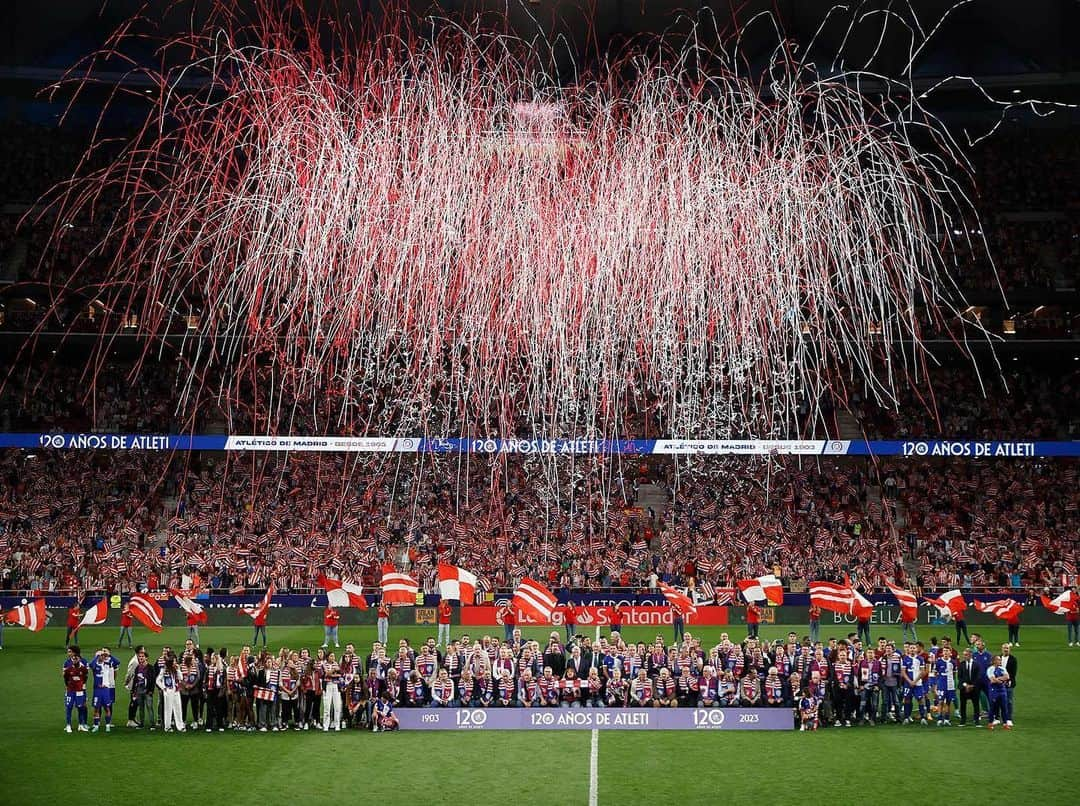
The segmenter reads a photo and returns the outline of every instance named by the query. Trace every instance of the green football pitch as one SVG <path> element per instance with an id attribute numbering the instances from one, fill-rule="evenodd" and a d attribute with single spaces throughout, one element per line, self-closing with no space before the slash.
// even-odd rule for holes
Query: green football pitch
<path id="1" fill-rule="evenodd" d="M 119 692 L 118 725 L 111 734 L 63 734 L 62 630 L 53 627 L 36 634 L 8 626 L 0 659 L 0 804 L 46 804 L 73 799 L 120 803 L 179 798 L 183 801 L 274 804 L 299 796 L 404 799 L 433 804 L 507 800 L 565 805 L 589 803 L 592 735 L 589 731 L 521 732 L 278 733 L 162 734 L 125 729 L 127 693 Z M 1080 799 L 1080 765 L 1075 754 L 1080 731 L 1080 648 L 1067 648 L 1063 627 L 1024 627 L 1019 650 L 1014 731 L 894 725 L 830 729 L 817 732 L 598 732 L 596 748 L 596 803 L 626 805 L 692 801 L 818 803 L 839 804 L 913 798 L 940 799 L 950 803 L 1072 804 Z M 271 647 L 316 648 L 321 642 L 321 627 L 270 627 Z M 202 644 L 235 650 L 251 637 L 247 628 L 203 628 Z M 137 628 L 136 641 L 146 641 L 154 657 L 163 644 L 182 645 L 186 630 L 174 627 L 156 636 Z M 117 639 L 114 628 L 85 628 L 79 636 L 84 652 Z M 366 650 L 375 636 L 374 627 L 351 627 L 341 635 Z M 415 643 L 431 633 L 428 627 L 393 628 L 390 641 L 406 636 Z M 984 630 L 992 649 L 1005 639 L 1004 627 Z M 629 628 L 628 639 L 650 639 L 654 630 Z M 716 642 L 722 628 L 702 628 L 705 642 Z M 764 637 L 779 637 L 787 627 L 764 628 Z M 900 638 L 897 632 L 884 627 L 881 634 Z"/>

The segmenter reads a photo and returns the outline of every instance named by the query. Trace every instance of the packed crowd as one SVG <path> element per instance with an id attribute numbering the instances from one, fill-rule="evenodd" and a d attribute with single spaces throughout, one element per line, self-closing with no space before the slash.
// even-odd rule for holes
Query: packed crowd
<path id="1" fill-rule="evenodd" d="M 201 648 L 190 638 L 178 652 L 166 645 L 156 659 L 144 645 L 137 646 L 125 669 L 107 647 L 97 650 L 88 664 L 77 645 L 69 647 L 63 671 L 67 692 L 65 730 L 88 730 L 87 685 L 93 676 L 93 731 L 111 730 L 118 686 L 128 690 L 126 727 L 183 731 L 382 730 L 397 728 L 396 708 L 514 707 L 537 708 L 791 708 L 801 729 L 890 723 L 951 725 L 954 715 L 965 725 L 969 706 L 976 726 L 984 714 L 989 725 L 1010 728 L 1018 665 L 1010 644 L 1002 645 L 1001 655 L 991 655 L 978 634 L 961 654 L 948 638 L 898 644 L 884 638 L 865 646 L 857 635 L 815 643 L 794 633 L 770 643 L 753 636 L 734 643 L 725 632 L 712 648 L 688 633 L 670 646 L 660 634 L 652 643 L 626 643 L 617 629 L 593 642 L 587 637 L 552 632 L 544 646 L 509 627 L 504 641 L 486 634 L 474 642 L 467 634 L 440 646 L 432 636 L 417 648 L 403 637 L 395 649 L 377 640 L 365 656 L 350 642 L 339 655 L 328 647 L 257 652 L 245 645 L 236 655 L 223 648 Z"/>
<path id="2" fill-rule="evenodd" d="M 425 592 L 435 592 L 439 560 L 471 569 L 488 589 L 510 589 L 525 575 L 546 581 L 554 589 L 651 588 L 659 581 L 731 587 L 734 579 L 771 571 L 786 580 L 841 578 L 848 571 L 864 591 L 881 584 L 882 578 L 904 579 L 906 559 L 918 566 L 917 586 L 1040 587 L 1074 571 L 1080 551 L 1080 489 L 1074 460 L 1033 461 L 897 459 L 871 464 L 859 459 L 751 464 L 740 458 L 695 459 L 688 466 L 655 460 L 584 457 L 553 469 L 536 457 L 475 458 L 459 471 L 456 459 L 393 455 L 363 461 L 340 455 L 167 455 L 133 452 L 39 452 L 32 459 L 17 450 L 0 454 L 0 588 L 108 590 L 178 586 L 195 574 L 213 588 L 277 586 L 279 590 L 309 590 L 320 572 L 375 586 L 385 561 L 412 572 Z M 646 482 L 665 490 L 670 504 L 663 513 L 636 505 L 637 490 Z"/>

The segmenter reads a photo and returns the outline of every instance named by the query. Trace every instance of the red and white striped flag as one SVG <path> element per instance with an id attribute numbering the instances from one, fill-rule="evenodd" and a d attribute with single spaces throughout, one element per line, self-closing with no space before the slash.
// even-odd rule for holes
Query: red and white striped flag
<path id="1" fill-rule="evenodd" d="M 900 605 L 903 619 L 907 621 L 914 621 L 917 617 L 917 610 L 918 606 L 916 597 L 912 592 L 897 586 L 888 578 L 883 579 L 885 585 L 895 597 Z"/>
<path id="2" fill-rule="evenodd" d="M 747 602 L 765 601 L 769 604 L 774 606 L 783 604 L 783 590 L 781 581 L 774 574 L 768 574 L 757 578 L 737 580 L 737 584 Z"/>
<path id="3" fill-rule="evenodd" d="M 975 601 L 974 606 L 977 611 L 991 614 L 1001 619 L 1006 620 L 1019 615 L 1024 609 L 1022 604 L 1015 600 L 1006 598 L 989 602 Z"/>
<path id="4" fill-rule="evenodd" d="M 843 585 L 821 581 L 811 581 L 810 586 L 810 594 L 811 604 L 825 610 L 860 617 L 868 617 L 872 612 L 872 604 L 848 584 Z"/>
<path id="5" fill-rule="evenodd" d="M 459 567 L 443 563 L 438 563 L 438 572 L 440 595 L 444 599 L 456 600 L 464 604 L 474 604 L 478 580 L 475 575 Z"/>
<path id="6" fill-rule="evenodd" d="M 181 608 L 190 615 L 196 616 L 199 624 L 207 624 L 207 614 L 204 607 L 199 603 L 195 601 L 184 592 L 176 589 L 170 589 L 169 591 Z"/>
<path id="7" fill-rule="evenodd" d="M 342 580 L 330 579 L 321 574 L 317 580 L 318 584 L 326 590 L 329 605 L 338 608 L 353 607 L 363 610 L 368 609 L 362 586 Z"/>
<path id="8" fill-rule="evenodd" d="M 272 580 L 264 596 L 259 603 L 253 606 L 241 606 L 238 611 L 254 619 L 266 614 L 268 610 L 273 596 L 275 592 L 275 585 Z"/>
<path id="9" fill-rule="evenodd" d="M 943 594 L 938 598 L 924 596 L 924 600 L 937 607 L 942 614 L 949 612 L 955 617 L 962 617 L 967 608 L 967 604 L 964 600 L 963 596 L 958 589 L 954 589 Z"/>
<path id="10" fill-rule="evenodd" d="M 130 614 L 147 628 L 156 633 L 161 632 L 163 623 L 163 610 L 160 604 L 147 594 L 137 593 L 131 595 L 129 602 Z"/>
<path id="11" fill-rule="evenodd" d="M 19 625 L 33 632 L 41 631 L 46 625 L 48 617 L 44 598 L 39 598 L 27 604 L 16 608 L 7 613 L 5 619 L 7 623 Z"/>
<path id="12" fill-rule="evenodd" d="M 1072 612 L 1076 612 L 1080 603 L 1077 596 L 1070 589 L 1052 600 L 1046 595 L 1041 595 L 1041 601 L 1044 607 L 1052 613 L 1059 615 L 1066 615 Z"/>
<path id="13" fill-rule="evenodd" d="M 524 578 L 515 590 L 512 599 L 512 606 L 533 621 L 545 624 L 551 623 L 553 613 L 558 604 L 557 597 L 548 589 L 540 583 L 529 578 Z"/>
<path id="14" fill-rule="evenodd" d="M 695 613 L 697 609 L 691 599 L 683 592 L 662 582 L 658 582 L 658 587 L 670 605 L 679 609 L 683 615 L 687 615 Z"/>
<path id="15" fill-rule="evenodd" d="M 108 606 L 107 598 L 104 598 L 95 605 L 87 609 L 80 623 L 80 628 L 84 626 L 93 626 L 102 624 L 107 620 Z"/>
<path id="16" fill-rule="evenodd" d="M 392 564 L 384 564 L 382 568 L 382 577 L 381 586 L 383 604 L 395 604 L 412 605 L 416 603 L 416 597 L 419 586 L 414 577 L 402 572 L 398 572 Z"/>

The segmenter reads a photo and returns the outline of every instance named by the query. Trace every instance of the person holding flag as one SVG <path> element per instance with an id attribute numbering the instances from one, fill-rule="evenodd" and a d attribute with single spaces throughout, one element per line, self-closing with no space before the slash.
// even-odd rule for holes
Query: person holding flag
<path id="1" fill-rule="evenodd" d="M 70 645 L 72 641 L 78 641 L 78 633 L 82 625 L 82 619 L 83 615 L 78 603 L 78 596 L 76 602 L 67 612 L 67 630 L 65 640 L 65 646 Z"/>
<path id="2" fill-rule="evenodd" d="M 86 684 L 89 678 L 90 671 L 82 659 L 79 645 L 73 645 L 68 647 L 68 656 L 63 669 L 63 676 L 66 690 L 65 697 L 65 733 L 72 733 L 71 719 L 73 710 L 77 708 L 78 720 L 78 732 L 84 732 L 88 730 L 87 721 L 88 717 L 86 699 Z"/>
<path id="3" fill-rule="evenodd" d="M 123 603 L 120 615 L 120 633 L 118 643 L 118 647 L 122 647 L 126 637 L 129 649 L 133 647 L 133 639 L 132 628 L 133 620 L 129 603 Z"/>
<path id="4" fill-rule="evenodd" d="M 254 635 L 251 647 L 256 646 L 260 634 L 262 637 L 264 650 L 267 645 L 267 635 L 266 631 L 267 621 L 267 615 L 272 598 L 275 592 L 275 584 L 271 582 L 265 594 L 257 605 L 241 607 L 240 611 L 253 619 Z"/>
<path id="5" fill-rule="evenodd" d="M 328 604 L 323 613 L 324 631 L 324 640 L 320 648 L 327 649 L 329 644 L 333 640 L 334 647 L 339 648 L 338 626 L 340 621 L 340 613 L 336 608 Z"/>
<path id="6" fill-rule="evenodd" d="M 111 732 L 112 724 L 112 708 L 115 701 L 116 681 L 116 669 L 120 666 L 119 662 L 111 653 L 108 647 L 104 647 L 95 653 L 94 657 L 89 664 L 89 668 L 94 677 L 93 716 L 93 725 L 92 732 L 97 733 L 99 729 L 102 710 L 105 715 L 105 732 Z"/>
<path id="7" fill-rule="evenodd" d="M 811 645 L 816 644 L 820 639 L 820 619 L 822 610 L 819 606 L 812 604 L 809 608 L 809 634 Z"/>
<path id="8" fill-rule="evenodd" d="M 747 637 L 753 639 L 757 639 L 759 635 L 760 622 L 762 611 L 756 602 L 752 601 L 747 604 L 746 616 L 747 632 Z"/>
<path id="9" fill-rule="evenodd" d="M 388 634 L 390 613 L 390 609 L 389 605 L 381 601 L 377 607 L 377 636 L 380 644 L 386 645 L 388 641 Z"/>

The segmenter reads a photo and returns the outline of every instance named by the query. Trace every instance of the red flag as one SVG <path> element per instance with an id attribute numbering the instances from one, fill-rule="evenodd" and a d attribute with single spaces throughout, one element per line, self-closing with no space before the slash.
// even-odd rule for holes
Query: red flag
<path id="1" fill-rule="evenodd" d="M 22 626 L 34 633 L 44 628 L 47 622 L 47 612 L 44 598 L 39 598 L 27 604 L 16 608 L 6 614 L 5 622 Z"/>
<path id="2" fill-rule="evenodd" d="M 917 618 L 917 599 L 913 593 L 895 585 L 890 579 L 884 578 L 884 583 L 897 600 L 901 608 L 903 621 L 915 621 Z"/>
<path id="3" fill-rule="evenodd" d="M 980 612 L 990 613 L 1000 619 L 1007 620 L 1019 615 L 1024 608 L 1022 604 L 1015 600 L 1006 598 L 989 602 L 984 602 L 976 600 L 974 604 L 975 609 Z"/>
<path id="4" fill-rule="evenodd" d="M 185 594 L 186 592 L 175 589 L 168 590 L 181 608 L 187 613 L 196 617 L 196 622 L 200 624 L 207 624 L 207 614 L 203 606 Z"/>
<path id="5" fill-rule="evenodd" d="M 326 590 L 329 605 L 335 607 L 353 607 L 364 610 L 368 609 L 368 605 L 364 596 L 362 586 L 342 580 L 330 579 L 320 574 L 316 582 Z"/>
<path id="6" fill-rule="evenodd" d="M 438 569 L 440 596 L 445 599 L 456 600 L 464 604 L 471 604 L 475 602 L 475 596 L 478 583 L 477 576 L 459 567 L 439 562 Z"/>
<path id="7" fill-rule="evenodd" d="M 937 607 L 941 613 L 949 612 L 955 617 L 959 618 L 962 617 L 967 608 L 967 603 L 965 602 L 961 593 L 958 589 L 954 589 L 943 594 L 938 598 L 928 597 L 924 596 L 924 600 Z"/>
<path id="8" fill-rule="evenodd" d="M 95 605 L 87 609 L 80 623 L 80 628 L 84 626 L 91 626 L 103 624 L 107 618 L 108 605 L 107 598 L 104 598 Z"/>
<path id="9" fill-rule="evenodd" d="M 524 578 L 515 590 L 512 599 L 512 606 L 534 621 L 545 624 L 551 623 L 553 612 L 558 605 L 557 597 L 542 584 L 529 578 Z"/>
<path id="10" fill-rule="evenodd" d="M 665 598 L 673 607 L 677 607 L 684 615 L 692 614 L 696 612 L 696 608 L 690 598 L 683 592 L 662 582 L 658 582 L 658 586 Z"/>
<path id="11" fill-rule="evenodd" d="M 411 605 L 416 603 L 416 597 L 419 587 L 417 581 L 411 576 L 402 572 L 398 572 L 392 564 L 384 564 L 382 568 L 383 577 L 381 582 L 382 596 L 382 603 L 387 604 L 398 604 Z"/>
<path id="12" fill-rule="evenodd" d="M 269 608 L 272 597 L 275 592 L 275 584 L 271 582 L 264 596 L 257 605 L 251 606 L 242 606 L 238 611 L 254 619 L 258 618 L 265 615 Z"/>
<path id="13" fill-rule="evenodd" d="M 1046 595 L 1040 596 L 1043 606 L 1051 612 L 1057 615 L 1066 615 L 1073 612 L 1076 612 L 1080 604 L 1076 595 L 1070 589 L 1052 600 Z"/>
<path id="14" fill-rule="evenodd" d="M 737 580 L 737 584 L 747 602 L 765 601 L 769 604 L 774 606 L 783 604 L 783 591 L 782 584 L 778 578 L 770 573 L 757 578 Z"/>
<path id="15" fill-rule="evenodd" d="M 147 594 L 137 593 L 131 595 L 129 602 L 130 614 L 146 627 L 156 633 L 162 631 L 163 617 L 163 610 L 160 604 Z"/>

